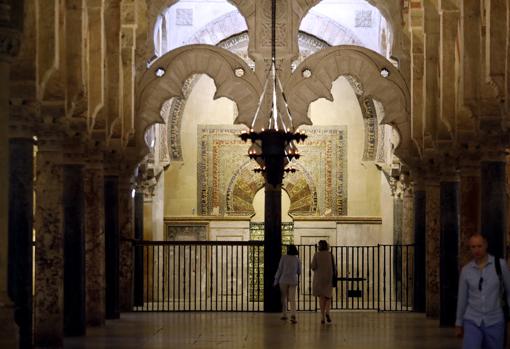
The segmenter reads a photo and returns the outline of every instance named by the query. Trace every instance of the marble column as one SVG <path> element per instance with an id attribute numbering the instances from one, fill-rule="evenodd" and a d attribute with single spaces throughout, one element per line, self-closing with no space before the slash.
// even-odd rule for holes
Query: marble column
<path id="1" fill-rule="evenodd" d="M 281 219 L 281 184 L 275 185 L 266 182 L 265 187 L 265 210 L 264 233 L 264 312 L 281 312 L 280 296 L 279 289 L 272 286 L 282 252 Z"/>
<path id="2" fill-rule="evenodd" d="M 501 257 L 505 255 L 505 240 L 507 226 L 506 201 L 506 164 L 503 155 L 500 159 L 496 158 L 485 160 L 481 162 L 481 231 L 487 239 L 489 245 L 488 249 L 491 254 Z"/>
<path id="3" fill-rule="evenodd" d="M 415 277 L 415 273 L 413 271 L 415 249 L 411 245 L 415 243 L 414 234 L 414 197 L 413 188 L 409 183 L 404 186 L 403 197 L 402 228 L 402 243 L 403 245 L 401 250 L 402 258 L 402 281 L 403 283 L 402 302 L 404 306 L 411 307 L 413 303 L 414 285 L 413 277 Z"/>
<path id="4" fill-rule="evenodd" d="M 143 249 L 137 247 L 134 253 L 134 306 L 143 306 L 143 296 L 144 276 L 143 269 L 144 271 L 143 260 Z M 134 201 L 135 212 L 134 225 L 135 223 L 134 240 L 143 240 L 144 222 L 144 195 L 143 191 L 137 190 Z"/>
<path id="5" fill-rule="evenodd" d="M 2 87 L 0 90 L 0 162 L 3 166 L 0 166 L 0 204 L 0 325 L 0 346 L 9 348 L 12 347 L 18 347 L 18 328 L 15 323 L 14 318 L 14 304 L 8 294 L 8 235 L 9 197 L 9 96 L 10 67 L 12 58 L 16 55 L 19 47 L 19 36 L 16 32 L 6 28 L 0 28 L 0 40 L 2 43 L 0 46 L 0 83 Z M 0 15 L 8 18 L 2 25 L 8 23 L 10 18 L 10 5 L 6 4 L 0 10 Z"/>
<path id="6" fill-rule="evenodd" d="M 116 319 L 120 317 L 119 302 L 119 196 L 119 181 L 117 176 L 105 176 L 104 181 L 105 226 L 105 277 L 106 281 L 105 296 L 106 303 L 105 306 L 106 311 L 105 315 L 106 319 Z"/>
<path id="7" fill-rule="evenodd" d="M 132 241 L 134 237 L 134 199 L 132 195 L 132 187 L 130 182 L 130 178 L 127 176 L 119 179 L 119 216 L 120 238 L 120 283 L 119 306 L 121 312 L 127 312 L 132 311 L 133 307 L 133 250 Z"/>
<path id="8" fill-rule="evenodd" d="M 469 262 L 471 255 L 469 250 L 468 241 L 470 235 L 480 232 L 480 167 L 479 166 L 465 167 L 461 167 L 460 176 L 460 231 L 459 264 L 460 268 Z"/>
<path id="9" fill-rule="evenodd" d="M 34 299 L 35 325 L 34 340 L 36 346 L 47 347 L 62 347 L 64 311 L 63 307 L 64 289 L 64 246 L 63 213 L 62 206 L 63 184 L 62 150 L 60 144 L 55 140 L 40 137 L 38 143 L 38 150 L 36 164 L 36 197 L 35 226 L 36 236 L 35 261 L 35 295 Z"/>
<path id="10" fill-rule="evenodd" d="M 86 317 L 87 325 L 92 326 L 102 326 L 105 322 L 105 233 L 104 228 L 105 220 L 104 183 L 104 177 L 102 159 L 92 159 L 86 163 L 84 171 L 85 220 L 85 227 L 86 291 Z"/>
<path id="11" fill-rule="evenodd" d="M 9 142 L 10 160 L 9 208 L 9 293 L 16 306 L 15 318 L 19 328 L 20 348 L 32 348 L 32 278 L 33 248 L 32 244 L 33 236 L 33 184 L 34 148 L 33 139 L 29 134 L 24 137 L 13 138 L 11 133 L 11 138 Z"/>
<path id="12" fill-rule="evenodd" d="M 85 266 L 84 205 L 83 165 L 67 164 L 63 166 L 63 180 L 64 234 L 64 336 L 80 336 L 85 335 L 86 331 L 85 285 Z"/>
<path id="13" fill-rule="evenodd" d="M 439 290 L 439 268 L 440 246 L 440 191 L 439 180 L 434 178 L 429 178 L 426 182 L 426 232 L 425 240 L 426 244 L 426 316 L 434 318 L 438 318 L 440 301 Z"/>
<path id="14" fill-rule="evenodd" d="M 402 229 L 403 207 L 402 191 L 400 189 L 399 192 L 394 194 L 393 203 L 393 245 L 402 245 Z M 395 287 L 394 288 L 394 293 L 397 301 L 402 301 L 401 297 L 402 293 L 401 291 L 403 286 L 402 281 L 402 250 L 397 247 L 393 252 L 393 272 L 395 284 L 391 286 Z"/>
<path id="15" fill-rule="evenodd" d="M 416 180 L 414 186 L 414 242 L 415 244 L 414 261 L 413 310 L 417 312 L 426 312 L 426 284 L 427 279 L 426 258 L 426 235 L 427 231 L 426 226 L 426 192 L 424 184 L 420 181 Z"/>
<path id="16" fill-rule="evenodd" d="M 460 211 L 459 194 L 459 180 L 457 176 L 451 176 L 441 180 L 440 187 L 440 289 L 440 326 L 454 326 L 455 322 L 457 297 L 458 281 L 459 274 L 458 267 L 459 220 Z"/>

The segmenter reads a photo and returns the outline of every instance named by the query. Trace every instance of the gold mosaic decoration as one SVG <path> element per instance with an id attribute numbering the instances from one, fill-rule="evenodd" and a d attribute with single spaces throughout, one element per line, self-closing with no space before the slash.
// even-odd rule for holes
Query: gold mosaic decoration
<path id="1" fill-rule="evenodd" d="M 264 185 L 263 176 L 253 173 L 256 163 L 248 159 L 247 152 L 249 146 L 237 137 L 243 128 L 234 126 L 198 125 L 198 146 L 197 182 L 198 189 L 199 215 L 234 215 L 249 216 L 254 213 L 252 204 L 254 196 Z M 299 171 L 284 178 L 283 185 L 291 200 L 290 213 L 297 215 L 308 215 L 319 216 L 329 212 L 333 215 L 347 215 L 347 171 L 346 126 L 319 127 L 305 127 L 309 137 L 305 143 L 299 147 L 302 157 L 293 164 Z"/>

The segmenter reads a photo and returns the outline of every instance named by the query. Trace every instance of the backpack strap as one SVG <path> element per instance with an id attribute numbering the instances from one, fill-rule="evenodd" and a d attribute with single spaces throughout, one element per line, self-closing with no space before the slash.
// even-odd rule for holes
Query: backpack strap
<path id="1" fill-rule="evenodd" d="M 498 257 L 494 257 L 495 261 L 494 265 L 496 266 L 496 274 L 498 274 L 498 278 L 501 285 L 503 285 L 503 289 L 505 289 L 505 284 L 503 281 L 503 277 L 501 274 L 501 262 Z"/>
<path id="2" fill-rule="evenodd" d="M 500 284 L 500 294 L 503 310 L 504 308 L 505 316 L 506 316 L 510 315 L 510 314 L 507 313 L 509 309 L 508 310 L 507 297 L 507 292 L 504 281 L 502 277 L 502 272 L 501 268 L 500 259 L 497 257 L 495 257 L 495 265 L 496 273 L 497 273 Z"/>

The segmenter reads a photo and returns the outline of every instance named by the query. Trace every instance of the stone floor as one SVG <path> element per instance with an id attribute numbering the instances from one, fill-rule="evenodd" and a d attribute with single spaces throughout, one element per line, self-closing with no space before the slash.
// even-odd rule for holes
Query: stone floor
<path id="1" fill-rule="evenodd" d="M 86 348 L 95 349 L 134 348 L 141 349 L 174 348 L 294 348 L 393 348 L 460 348 L 462 342 L 453 336 L 453 328 L 439 328 L 437 321 L 426 319 L 423 314 L 406 313 L 338 312 L 333 313 L 333 324 L 320 325 L 318 313 L 304 312 L 298 314 L 298 323 L 294 325 L 287 321 L 281 321 L 278 314 L 250 313 L 127 313 L 122 315 L 120 320 L 108 321 L 106 327 L 89 329 L 87 337 L 77 338 L 65 338 L 65 348 L 81 349 Z"/>

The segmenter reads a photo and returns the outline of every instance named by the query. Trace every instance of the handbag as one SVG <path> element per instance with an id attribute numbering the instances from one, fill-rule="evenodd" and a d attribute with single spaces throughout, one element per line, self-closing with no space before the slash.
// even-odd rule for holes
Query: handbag
<path id="1" fill-rule="evenodd" d="M 332 287 L 336 288 L 337 286 L 337 280 L 336 269 L 335 267 L 333 255 L 331 253 L 332 270 Z"/>
<path id="2" fill-rule="evenodd" d="M 507 291 L 502 277 L 502 273 L 501 269 L 500 260 L 498 257 L 495 257 L 495 264 L 496 272 L 498 276 L 500 284 L 499 290 L 500 296 L 500 301 L 505 320 L 506 322 L 510 321 L 510 312 L 509 305 L 507 299 Z"/>

